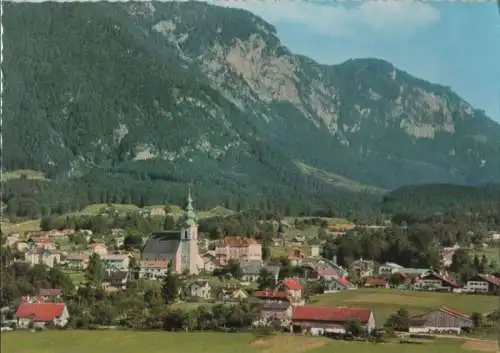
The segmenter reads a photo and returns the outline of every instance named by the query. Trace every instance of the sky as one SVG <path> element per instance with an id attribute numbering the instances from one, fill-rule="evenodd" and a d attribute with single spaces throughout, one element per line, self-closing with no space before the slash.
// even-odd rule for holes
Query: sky
<path id="1" fill-rule="evenodd" d="M 500 122 L 500 14 L 495 0 L 432 0 L 428 1 L 406 0 L 365 1 L 359 0 L 203 0 L 216 5 L 247 9 L 275 26 L 282 43 L 295 53 L 308 56 L 323 64 L 338 64 L 348 59 L 372 57 L 384 59 L 415 76 L 450 87 L 464 99 L 476 108 L 485 110 L 490 117 Z"/>
<path id="2" fill-rule="evenodd" d="M 384 59 L 415 76 L 450 87 L 464 99 L 478 109 L 484 109 L 489 116 L 500 122 L 500 14 L 495 1 L 432 1 L 422 2 L 407 0 L 379 1 L 348 1 L 248 0 L 206 0 L 213 4 L 247 9 L 271 23 L 277 28 L 279 39 L 294 53 L 306 55 L 323 64 L 336 64 L 352 58 L 374 57 Z"/>

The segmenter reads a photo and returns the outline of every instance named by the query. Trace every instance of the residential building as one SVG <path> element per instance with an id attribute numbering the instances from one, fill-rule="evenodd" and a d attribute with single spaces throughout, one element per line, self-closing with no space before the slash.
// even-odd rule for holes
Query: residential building
<path id="1" fill-rule="evenodd" d="M 249 297 L 248 292 L 241 288 L 237 288 L 231 289 L 223 288 L 219 295 L 219 300 L 226 302 L 239 302 L 244 300 L 248 298 Z"/>
<path id="2" fill-rule="evenodd" d="M 500 278 L 490 274 L 479 274 L 469 280 L 464 288 L 464 289 L 475 292 L 482 293 L 498 293 L 500 289 Z"/>
<path id="3" fill-rule="evenodd" d="M 278 283 L 278 279 L 280 267 L 278 266 L 265 266 L 261 260 L 251 260 L 247 261 L 244 261 L 240 263 L 242 274 L 242 280 L 246 282 L 253 282 L 257 281 L 260 275 L 260 271 L 264 268 L 269 271 L 275 280 L 276 285 Z"/>
<path id="4" fill-rule="evenodd" d="M 460 287 L 460 285 L 458 281 L 446 272 L 438 272 L 434 271 L 426 274 L 420 277 L 419 286 L 425 289 L 442 290 L 446 290 L 451 291 Z"/>
<path id="5" fill-rule="evenodd" d="M 372 310 L 365 308 L 323 307 L 307 306 L 299 306 L 294 308 L 292 319 L 292 326 L 294 332 L 308 333 L 313 335 L 336 334 L 345 334 L 345 323 L 349 320 L 358 320 L 364 329 L 371 333 L 376 327 L 376 322 Z"/>
<path id="6" fill-rule="evenodd" d="M 281 326 L 286 328 L 290 327 L 293 312 L 293 308 L 291 304 L 285 300 L 281 302 L 263 302 L 260 313 L 257 319 L 253 324 L 255 326 L 268 326 L 274 323 L 278 322 Z"/>
<path id="7" fill-rule="evenodd" d="M 40 264 L 43 264 L 51 268 L 56 264 L 61 262 L 61 256 L 59 251 L 46 249 L 42 248 L 33 247 L 24 253 L 24 260 L 32 266 Z"/>
<path id="8" fill-rule="evenodd" d="M 32 249 L 32 248 L 36 248 L 50 250 L 56 250 L 57 248 L 55 243 L 53 242 L 51 238 L 47 237 L 31 237 L 28 241 L 28 247 Z"/>
<path id="9" fill-rule="evenodd" d="M 255 291 L 254 296 L 256 298 L 262 300 L 260 301 L 269 302 L 290 302 L 290 300 L 288 296 L 285 292 L 270 290 L 263 290 L 259 291 Z"/>
<path id="10" fill-rule="evenodd" d="M 140 265 L 139 276 L 140 279 L 148 279 L 155 280 L 162 279 L 166 276 L 168 272 L 169 262 L 165 260 L 144 260 L 140 261 Z"/>
<path id="11" fill-rule="evenodd" d="M 396 272 L 399 272 L 402 268 L 403 270 L 403 266 L 390 262 L 388 262 L 384 264 L 379 266 L 379 274 L 382 275 L 390 275 Z"/>
<path id="12" fill-rule="evenodd" d="M 89 262 L 89 258 L 88 254 L 80 253 L 72 253 L 67 256 L 66 261 L 67 265 L 69 269 L 78 270 L 85 270 L 87 267 Z"/>
<path id="13" fill-rule="evenodd" d="M 100 258 L 105 268 L 109 269 L 124 270 L 128 270 L 129 268 L 131 254 L 106 254 L 106 255 L 100 256 Z"/>
<path id="14" fill-rule="evenodd" d="M 325 283 L 324 293 L 332 293 L 347 290 L 357 289 L 358 288 L 351 283 L 350 283 L 347 278 L 344 277 L 340 278 L 333 278 L 329 280 Z"/>
<path id="15" fill-rule="evenodd" d="M 32 324 L 45 325 L 51 323 L 58 327 L 64 327 L 67 325 L 69 318 L 69 314 L 66 305 L 63 303 L 21 303 L 16 311 L 15 316 L 18 328 L 28 328 Z"/>
<path id="16" fill-rule="evenodd" d="M 304 305 L 305 301 L 303 297 L 303 292 L 304 288 L 302 284 L 296 279 L 288 278 L 281 281 L 280 285 L 278 286 L 278 290 L 283 291 L 287 296 L 292 304 L 293 305 Z"/>
<path id="17" fill-rule="evenodd" d="M 172 263 L 172 271 L 179 274 L 185 272 L 192 274 L 197 274 L 203 270 L 204 261 L 199 253 L 198 244 L 198 227 L 190 193 L 189 193 L 181 230 L 167 231 L 159 233 L 155 233 L 146 241 L 141 254 L 141 260 L 145 260 L 149 261 L 154 260 L 168 261 Z"/>
<path id="18" fill-rule="evenodd" d="M 196 280 L 191 283 L 190 284 L 188 290 L 189 290 L 189 294 L 191 297 L 195 297 L 203 299 L 210 299 L 212 296 L 212 289 L 208 281 L 204 280 Z"/>
<path id="19" fill-rule="evenodd" d="M 258 260 L 262 261 L 262 245 L 255 240 L 255 239 L 244 237 L 227 236 L 216 245 L 215 251 L 215 255 L 220 264 L 223 265 L 227 264 L 230 260 L 241 261 Z"/>
<path id="20" fill-rule="evenodd" d="M 373 261 L 369 260 L 365 260 L 361 258 L 361 259 L 357 260 L 352 263 L 350 267 L 351 271 L 353 271 L 357 273 L 360 278 L 364 278 L 366 277 L 373 276 L 375 267 L 375 263 Z"/>
<path id="21" fill-rule="evenodd" d="M 306 258 L 306 253 L 299 249 L 294 249 L 290 255 L 288 256 L 288 260 L 289 260 L 291 265 L 294 266 L 298 266 L 302 265 L 303 260 Z"/>
<path id="22" fill-rule="evenodd" d="M 322 278 L 329 281 L 338 278 L 342 277 L 338 270 L 334 268 L 330 267 L 325 267 L 327 268 L 319 268 L 313 271 L 312 270 L 311 277 L 309 278 L 316 279 L 320 279 Z"/>
<path id="23" fill-rule="evenodd" d="M 129 279 L 129 271 L 114 271 L 109 269 L 105 271 L 105 274 L 102 281 L 102 288 L 106 291 L 110 292 L 114 291 L 123 290 L 127 288 L 127 284 Z"/>
<path id="24" fill-rule="evenodd" d="M 311 257 L 316 258 L 316 257 L 320 257 L 320 253 L 321 247 L 318 245 L 311 245 Z"/>
<path id="25" fill-rule="evenodd" d="M 467 315 L 447 307 L 443 307 L 425 314 L 412 317 L 409 321 L 410 325 L 409 332 L 412 333 L 454 333 L 459 334 L 463 332 L 469 332 L 473 327 L 472 319 Z"/>

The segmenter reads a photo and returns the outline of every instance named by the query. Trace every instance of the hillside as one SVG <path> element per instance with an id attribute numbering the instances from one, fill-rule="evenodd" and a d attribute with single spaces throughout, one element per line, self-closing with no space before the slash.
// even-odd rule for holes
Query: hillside
<path id="1" fill-rule="evenodd" d="M 149 204 L 180 201 L 186 183 L 194 183 L 202 203 L 210 207 L 221 203 L 232 207 L 288 204 L 292 208 L 331 207 L 332 202 L 344 205 L 344 201 L 372 196 L 352 196 L 360 190 L 374 194 L 403 185 L 435 182 L 473 184 L 500 181 L 500 126 L 445 87 L 418 79 L 386 62 L 374 59 L 356 59 L 334 66 L 321 65 L 308 58 L 295 55 L 280 43 L 274 27 L 246 11 L 218 7 L 196 2 L 102 3 L 6 3 L 4 19 L 5 95 L 4 120 L 5 125 L 4 160 L 6 170 L 33 169 L 45 173 L 59 191 L 74 190 L 78 204 L 69 208 L 81 209 L 85 203 L 130 202 Z"/>

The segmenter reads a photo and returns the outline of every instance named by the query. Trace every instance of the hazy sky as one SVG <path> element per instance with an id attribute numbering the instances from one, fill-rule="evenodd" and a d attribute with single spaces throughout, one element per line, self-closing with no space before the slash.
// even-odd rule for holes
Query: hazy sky
<path id="1" fill-rule="evenodd" d="M 322 63 L 331 64 L 339 63 L 350 58 L 375 57 L 384 59 L 414 75 L 433 82 L 449 86 L 474 106 L 484 110 L 493 118 L 500 122 L 500 15 L 495 1 L 482 2 L 476 1 L 433 1 L 423 2 L 399 0 L 389 1 L 303 1 L 207 0 L 218 5 L 244 8 L 253 12 L 276 26 L 281 41 L 294 52 L 307 55 Z"/>
<path id="2" fill-rule="evenodd" d="M 276 26 L 281 41 L 294 52 L 309 56 L 321 63 L 336 64 L 351 58 L 375 57 L 384 59 L 414 75 L 433 82 L 449 86 L 476 108 L 484 109 L 490 116 L 500 122 L 500 16 L 495 0 L 460 1 L 446 0 L 436 0 L 423 2 L 408 0 L 377 1 L 335 0 L 312 1 L 302 0 L 204 0 L 213 4 L 247 9 Z"/>

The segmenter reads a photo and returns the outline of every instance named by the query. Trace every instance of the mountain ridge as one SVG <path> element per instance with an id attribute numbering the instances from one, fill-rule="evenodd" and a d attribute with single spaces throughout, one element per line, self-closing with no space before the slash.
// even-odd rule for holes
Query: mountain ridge
<path id="1" fill-rule="evenodd" d="M 317 198 L 341 188 L 352 191 L 362 184 L 358 191 L 389 189 L 409 184 L 436 182 L 480 184 L 500 181 L 500 126 L 445 87 L 416 78 L 381 59 L 353 59 L 338 65 L 324 66 L 307 57 L 292 54 L 279 40 L 274 27 L 248 11 L 216 7 L 202 3 L 131 3 L 109 4 L 7 4 L 5 13 L 6 103 L 5 128 L 13 132 L 5 137 L 5 165 L 7 169 L 38 169 L 55 178 L 83 175 L 96 168 L 115 175 L 148 175 L 153 178 L 179 183 L 196 181 L 207 186 L 231 184 L 231 190 L 247 190 L 244 194 L 264 194 L 270 185 L 282 195 L 298 189 L 304 198 Z M 296 162 L 314 169 L 316 173 L 305 173 Z M 338 175 L 337 182 L 328 182 L 323 175 Z"/>

